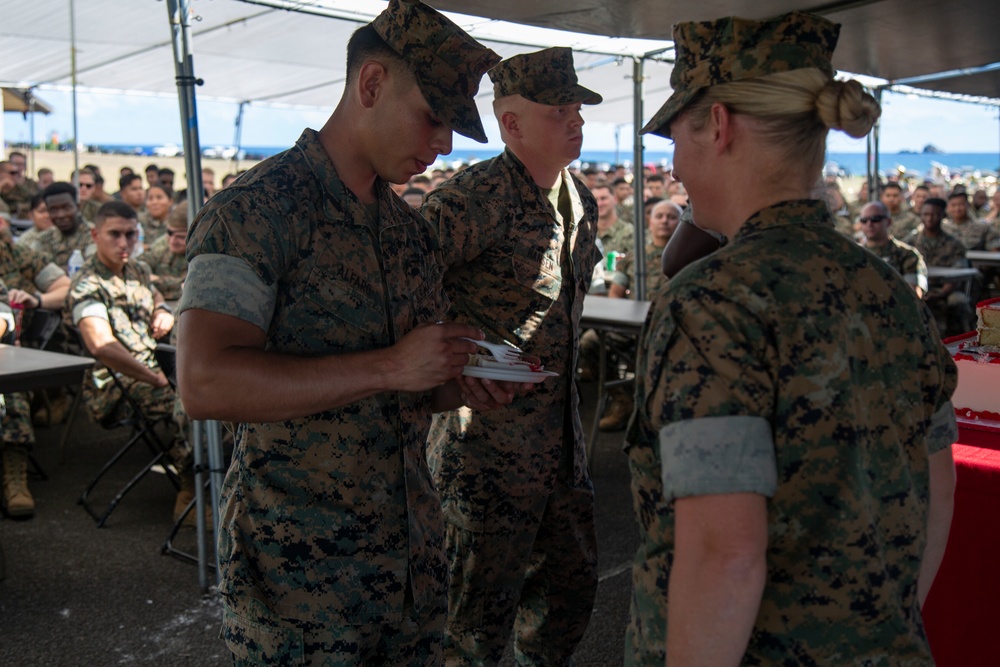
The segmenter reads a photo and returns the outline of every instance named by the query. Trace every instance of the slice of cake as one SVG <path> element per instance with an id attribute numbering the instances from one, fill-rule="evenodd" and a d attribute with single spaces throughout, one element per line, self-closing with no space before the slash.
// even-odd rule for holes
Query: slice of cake
<path id="1" fill-rule="evenodd" d="M 1000 352 L 1000 297 L 980 302 L 977 306 L 977 326 L 978 342 L 980 346 L 996 347 Z"/>
<path id="2" fill-rule="evenodd" d="M 1000 297 L 977 303 L 978 330 L 962 336 L 945 340 L 946 345 L 958 347 L 954 357 L 958 370 L 958 384 L 952 400 L 957 417 L 992 424 L 1000 424 Z"/>

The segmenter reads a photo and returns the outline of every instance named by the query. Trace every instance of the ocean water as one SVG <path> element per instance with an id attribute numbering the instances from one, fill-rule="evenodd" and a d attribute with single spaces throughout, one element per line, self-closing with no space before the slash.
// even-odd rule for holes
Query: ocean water
<path id="1" fill-rule="evenodd" d="M 936 169 L 945 168 L 951 172 L 968 173 L 996 174 L 1000 169 L 1000 155 L 995 152 L 983 153 L 950 153 L 934 154 L 912 153 L 882 153 L 879 157 L 879 170 L 884 173 L 895 172 L 900 167 L 913 174 L 926 175 Z M 866 173 L 866 153 L 828 153 L 827 158 L 828 166 L 832 169 L 834 165 L 846 175 L 862 175 Z M 601 151 L 584 150 L 579 161 L 601 167 L 617 164 L 631 165 L 633 156 L 631 152 Z M 499 148 L 484 146 L 480 148 L 462 148 L 438 159 L 443 163 L 448 164 L 474 161 L 491 157 L 500 152 Z M 140 155 L 153 155 L 154 145 L 103 145 L 94 147 L 102 151 Z M 259 159 L 273 155 L 288 147 L 247 146 L 243 148 L 247 158 Z M 672 153 L 660 152 L 647 152 L 644 157 L 645 163 L 669 166 L 672 159 Z"/>

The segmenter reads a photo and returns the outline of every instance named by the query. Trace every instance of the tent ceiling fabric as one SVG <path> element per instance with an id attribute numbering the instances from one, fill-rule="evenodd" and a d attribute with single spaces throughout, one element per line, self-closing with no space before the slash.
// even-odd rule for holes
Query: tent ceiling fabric
<path id="1" fill-rule="evenodd" d="M 544 2 L 511 0 L 501 3 L 490 0 L 440 0 L 434 4 L 440 9 L 553 28 L 605 35 L 625 35 L 642 38 L 670 39 L 672 26 L 675 22 L 709 20 L 729 15 L 760 19 L 776 16 L 795 9 L 818 13 L 843 25 L 833 64 L 838 70 L 893 80 L 963 68 L 979 67 L 1000 62 L 1000 41 L 997 37 L 997 28 L 1000 24 L 1000 3 L 995 0 L 859 0 L 826 1 L 761 0 L 751 3 L 734 0 L 698 0 L 694 2 L 666 2 L 662 0 L 638 0 L 611 2 L 604 0 L 548 0 Z M 959 78 L 948 85 L 948 91 L 981 96 L 991 89 L 995 98 L 1000 74 L 993 72 L 991 87 L 971 80 L 966 87 Z M 920 87 L 935 89 L 931 82 Z"/>
<path id="2" fill-rule="evenodd" d="M 344 51 L 351 32 L 386 6 L 383 0 L 191 0 L 194 73 L 205 83 L 196 90 L 198 98 L 331 109 L 339 99 L 344 79 Z M 581 83 L 602 93 L 606 102 L 586 109 L 588 121 L 632 124 L 633 62 L 631 57 L 666 48 L 672 22 L 705 19 L 736 13 L 760 18 L 796 8 L 820 8 L 817 3 L 764 0 L 755 3 L 715 0 L 692 2 L 584 0 L 511 0 L 501 3 L 483 0 L 430 0 L 433 6 L 465 15 L 452 17 L 504 57 L 549 45 L 573 46 Z M 1000 62 L 1000 46 L 995 27 L 1000 24 L 1000 2 L 993 0 L 883 0 L 874 2 L 826 3 L 820 12 L 845 24 L 835 62 L 839 69 L 890 80 Z M 176 95 L 171 34 L 165 3 L 160 0 L 89 0 L 76 2 L 77 84 L 83 88 Z M 34 85 L 68 87 L 71 82 L 68 0 L 0 0 L 0 85 L 23 88 Z M 918 85 L 928 89 L 1000 98 L 1000 72 L 993 72 Z M 669 63 L 648 59 L 644 65 L 645 119 L 669 96 Z M 478 100 L 483 114 L 491 115 L 491 86 L 485 77 Z M 500 35 L 498 19 L 528 23 Z M 584 32 L 599 36 L 542 32 L 532 26 Z"/>

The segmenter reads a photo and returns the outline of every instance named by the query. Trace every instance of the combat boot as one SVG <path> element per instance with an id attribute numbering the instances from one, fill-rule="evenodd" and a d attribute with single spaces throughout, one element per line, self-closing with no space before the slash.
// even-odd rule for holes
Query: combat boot
<path id="1" fill-rule="evenodd" d="M 600 420 L 598 425 L 599 431 L 618 431 L 624 429 L 631 415 L 633 408 L 633 399 L 631 393 L 620 387 L 615 387 L 610 392 L 611 400 L 603 416 Z"/>
<path id="2" fill-rule="evenodd" d="M 2 453 L 3 477 L 3 507 L 6 514 L 12 518 L 29 518 L 33 516 L 35 508 L 35 503 L 27 485 L 27 475 L 28 453 L 24 446 L 14 445 L 4 445 Z"/>

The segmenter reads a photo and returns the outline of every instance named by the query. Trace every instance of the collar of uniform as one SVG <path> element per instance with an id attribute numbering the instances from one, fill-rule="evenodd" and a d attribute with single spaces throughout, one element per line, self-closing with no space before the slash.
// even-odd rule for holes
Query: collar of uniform
<path id="1" fill-rule="evenodd" d="M 333 163 L 320 142 L 318 132 L 307 127 L 296 142 L 296 146 L 301 152 L 313 173 L 323 185 L 328 199 L 337 203 L 343 210 L 343 215 L 355 225 L 368 226 L 364 204 L 346 186 L 340 178 Z M 405 212 L 402 200 L 394 196 L 387 182 L 376 177 L 375 188 L 379 205 L 378 228 L 384 229 L 409 222 L 409 216 L 399 215 L 385 216 L 380 213 L 385 210 L 393 210 L 399 213 Z"/>
<path id="2" fill-rule="evenodd" d="M 537 202 L 548 209 L 548 201 L 542 190 L 536 183 L 524 164 L 510 149 L 505 147 L 501 157 L 505 164 L 525 182 L 531 185 Z M 574 219 L 573 223 L 574 228 L 584 215 L 583 202 L 574 180 L 565 166 L 561 173 L 561 180 L 557 182 L 556 187 L 560 187 L 564 180 L 569 192 Z"/>
<path id="3" fill-rule="evenodd" d="M 834 228 L 834 221 L 825 202 L 818 200 L 791 200 L 781 202 L 765 208 L 752 215 L 743 225 L 733 239 L 734 244 L 754 234 L 771 228 L 791 225 L 818 224 Z"/>
<path id="4" fill-rule="evenodd" d="M 87 260 L 94 269 L 95 273 L 102 279 L 112 279 L 117 277 L 98 257 L 96 253 Z M 131 259 L 123 265 L 122 276 L 122 280 L 137 279 L 140 277 L 140 270 L 136 264 L 136 259 Z"/>

